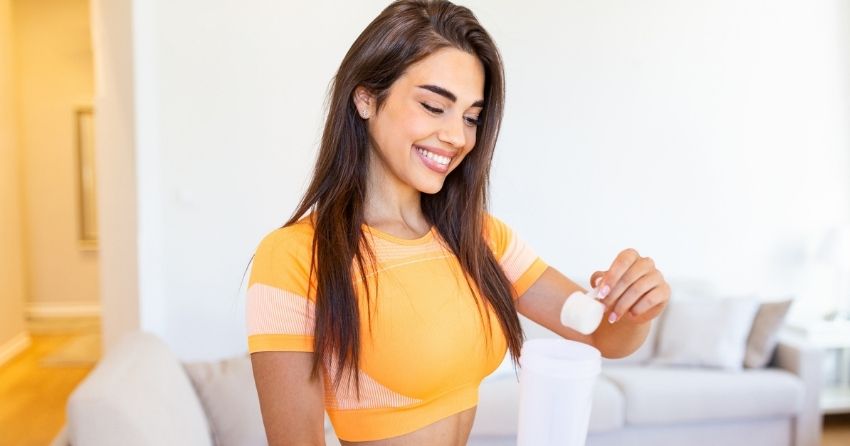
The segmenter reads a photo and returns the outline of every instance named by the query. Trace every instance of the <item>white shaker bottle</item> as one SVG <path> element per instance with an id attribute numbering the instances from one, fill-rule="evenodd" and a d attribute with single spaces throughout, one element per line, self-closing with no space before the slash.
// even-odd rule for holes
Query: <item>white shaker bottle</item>
<path id="1" fill-rule="evenodd" d="M 517 446 L 584 446 L 592 407 L 592 398 L 594 385 L 601 368 L 601 354 L 597 349 L 586 344 L 570 340 L 545 338 L 528 340 L 523 345 L 520 358 L 520 395 Z M 605 309 L 604 305 L 596 299 L 596 289 L 586 294 L 577 291 L 569 296 L 562 307 L 561 323 L 584 334 L 593 333 L 600 323 Z"/>

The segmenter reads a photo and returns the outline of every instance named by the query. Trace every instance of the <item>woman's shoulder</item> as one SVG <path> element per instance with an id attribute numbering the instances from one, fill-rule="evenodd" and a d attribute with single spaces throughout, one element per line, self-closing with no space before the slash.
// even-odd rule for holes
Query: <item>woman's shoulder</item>
<path id="1" fill-rule="evenodd" d="M 264 235 L 256 247 L 254 255 L 254 263 L 261 263 L 273 268 L 287 267 L 294 263 L 303 264 L 310 261 L 314 234 L 314 228 L 307 216 L 291 224 L 274 229 Z"/>
<path id="2" fill-rule="evenodd" d="M 307 277 L 309 273 L 312 256 L 313 227 L 309 218 L 305 217 L 289 225 L 277 228 L 266 234 L 261 240 L 255 250 L 249 287 L 256 283 L 262 283 L 269 286 L 290 291 L 302 295 L 306 295 Z"/>
<path id="3" fill-rule="evenodd" d="M 266 250 L 275 250 L 282 247 L 289 248 L 305 244 L 312 244 L 314 233 L 314 228 L 310 219 L 310 214 L 291 224 L 274 229 L 264 235 L 257 247 L 257 251 Z"/>
<path id="4" fill-rule="evenodd" d="M 515 241 L 515 234 L 513 230 L 506 222 L 485 210 L 484 217 L 484 238 L 493 251 L 497 258 L 501 258 L 512 245 Z"/>

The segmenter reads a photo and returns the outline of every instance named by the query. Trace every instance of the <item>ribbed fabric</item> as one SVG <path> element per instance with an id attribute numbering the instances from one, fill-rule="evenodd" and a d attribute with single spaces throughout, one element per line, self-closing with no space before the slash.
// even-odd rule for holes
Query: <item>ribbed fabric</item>
<path id="1" fill-rule="evenodd" d="M 491 323 L 487 325 L 480 305 L 467 284 L 458 261 L 450 252 L 434 228 L 418 239 L 401 239 L 364 224 L 364 230 L 377 258 L 375 268 L 369 267 L 365 285 L 355 267 L 354 279 L 361 319 L 360 398 L 347 370 L 336 393 L 330 383 L 338 368 L 334 358 L 324 358 L 325 407 L 338 437 L 347 441 L 369 441 L 402 435 L 477 405 L 479 383 L 497 368 L 507 351 L 506 339 L 494 311 L 487 305 Z M 308 283 L 313 233 L 311 221 L 308 215 L 296 224 L 270 232 L 257 246 L 246 298 L 246 317 L 249 352 L 270 351 L 312 351 L 315 320 L 315 277 Z M 487 214 L 484 237 L 513 287 L 513 298 L 518 299 L 548 267 L 505 223 Z M 366 284 L 371 292 L 368 301 L 365 297 Z"/>

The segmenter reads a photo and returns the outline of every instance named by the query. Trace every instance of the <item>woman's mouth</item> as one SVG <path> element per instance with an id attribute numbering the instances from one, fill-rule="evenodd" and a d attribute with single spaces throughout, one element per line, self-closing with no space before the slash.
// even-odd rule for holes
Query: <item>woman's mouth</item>
<path id="1" fill-rule="evenodd" d="M 425 166 L 439 173 L 448 173 L 448 166 L 452 159 L 452 158 L 437 154 L 418 146 L 413 146 Z"/>

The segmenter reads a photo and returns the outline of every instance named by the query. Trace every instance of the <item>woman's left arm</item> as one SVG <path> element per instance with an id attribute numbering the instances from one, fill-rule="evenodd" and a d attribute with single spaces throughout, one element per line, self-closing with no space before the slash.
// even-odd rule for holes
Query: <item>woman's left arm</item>
<path id="1" fill-rule="evenodd" d="M 585 335 L 560 324 L 560 311 L 566 298 L 575 291 L 587 292 L 583 288 L 550 266 L 517 301 L 517 312 L 565 338 L 595 346 L 605 358 L 619 358 L 627 356 L 639 348 L 648 334 L 651 320 L 660 315 L 670 298 L 670 287 L 649 257 L 641 257 L 635 249 L 627 249 L 618 254 L 608 271 L 599 271 L 592 274 L 590 284 L 600 284 L 600 294 L 606 307 L 603 321 L 594 333 Z"/>

